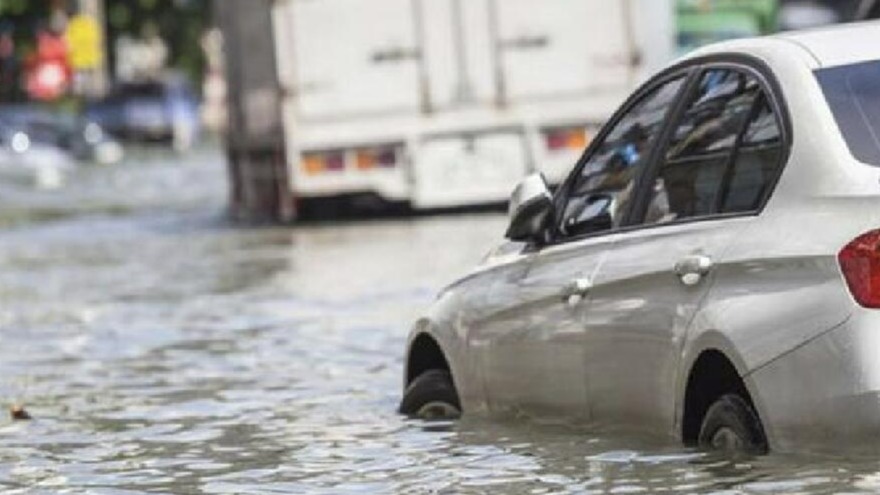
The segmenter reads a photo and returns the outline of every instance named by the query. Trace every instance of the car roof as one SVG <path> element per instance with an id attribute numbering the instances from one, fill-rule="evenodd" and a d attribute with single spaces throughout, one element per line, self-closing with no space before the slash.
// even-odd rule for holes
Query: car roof
<path id="1" fill-rule="evenodd" d="M 786 53 L 790 56 L 806 57 L 811 68 L 831 67 L 869 61 L 880 60 L 880 20 L 863 22 L 842 24 L 820 28 L 779 33 L 769 36 L 737 39 L 715 43 L 699 48 L 685 55 L 682 60 L 703 56 L 734 53 L 753 54 L 767 50 Z"/>
<path id="2" fill-rule="evenodd" d="M 783 33 L 773 36 L 797 44 L 810 53 L 818 62 L 821 67 L 830 67 L 880 59 L 880 21 L 863 22 L 844 24 L 821 28 Z"/>

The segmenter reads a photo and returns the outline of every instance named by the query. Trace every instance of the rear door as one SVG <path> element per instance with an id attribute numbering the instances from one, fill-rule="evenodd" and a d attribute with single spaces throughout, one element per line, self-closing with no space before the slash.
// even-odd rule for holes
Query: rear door
<path id="1" fill-rule="evenodd" d="M 632 80 L 638 53 L 634 36 L 632 0 L 610 2 L 599 0 L 377 0 L 286 0 L 275 12 L 279 17 L 279 65 L 290 67 L 280 71 L 286 92 L 296 97 L 300 119 L 337 119 L 424 111 L 433 112 L 460 109 L 463 105 L 490 106 L 535 102 L 612 91 L 618 95 Z"/>
<path id="2" fill-rule="evenodd" d="M 495 24 L 489 32 L 495 38 L 489 41 L 496 47 L 499 99 L 514 103 L 553 98 L 557 99 L 612 90 L 617 93 L 629 85 L 634 67 L 636 48 L 631 23 L 630 0 L 612 1 L 592 0 L 488 0 L 494 15 L 490 16 Z"/>
<path id="3" fill-rule="evenodd" d="M 630 423 L 652 428 L 668 427 L 674 423 L 679 361 L 687 329 L 728 247 L 747 231 L 775 179 L 781 156 L 781 130 L 758 74 L 747 67 L 727 66 L 704 69 L 660 154 L 635 209 L 637 219 L 622 232 L 594 281 L 590 307 L 586 314 L 587 337 L 586 368 L 590 379 L 591 414 L 596 419 Z"/>
<path id="4" fill-rule="evenodd" d="M 287 42 L 280 53 L 293 59 L 292 68 L 286 73 L 285 90 L 297 97 L 298 115 L 301 119 L 339 119 L 380 114 L 417 112 L 420 105 L 420 48 L 417 1 L 409 0 L 287 0 L 286 9 L 279 12 L 285 19 Z"/>

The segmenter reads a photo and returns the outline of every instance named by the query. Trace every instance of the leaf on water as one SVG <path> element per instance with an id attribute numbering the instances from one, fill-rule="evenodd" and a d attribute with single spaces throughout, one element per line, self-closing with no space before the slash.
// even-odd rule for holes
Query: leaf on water
<path id="1" fill-rule="evenodd" d="M 17 404 L 10 407 L 10 415 L 13 420 L 28 420 L 32 419 L 31 415 L 26 411 L 22 405 Z"/>

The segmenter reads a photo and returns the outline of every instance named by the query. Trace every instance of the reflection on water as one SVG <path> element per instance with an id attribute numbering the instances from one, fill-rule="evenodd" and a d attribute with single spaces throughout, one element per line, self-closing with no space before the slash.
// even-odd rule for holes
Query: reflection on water
<path id="1" fill-rule="evenodd" d="M 205 150 L 182 163 L 170 156 L 135 159 L 118 169 L 88 169 L 56 195 L 23 191 L 1 196 L 5 228 L 0 237 L 0 402 L 23 402 L 36 419 L 26 422 L 0 421 L 0 487 L 7 493 L 525 493 L 872 493 L 880 491 L 880 466 L 871 459 L 778 456 L 734 461 L 709 457 L 662 440 L 516 421 L 495 422 L 473 417 L 451 425 L 405 420 L 396 415 L 404 339 L 410 323 L 444 283 L 474 264 L 500 236 L 505 223 L 501 215 L 476 215 L 292 228 L 236 228 L 221 220 L 225 189 L 221 159 Z"/>

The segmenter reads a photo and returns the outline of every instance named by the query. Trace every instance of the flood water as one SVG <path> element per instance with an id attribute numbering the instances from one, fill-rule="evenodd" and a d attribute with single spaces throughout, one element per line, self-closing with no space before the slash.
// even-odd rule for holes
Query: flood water
<path id="1" fill-rule="evenodd" d="M 409 325 L 443 284 L 473 265 L 503 234 L 504 217 L 495 213 L 280 228 L 248 228 L 227 223 L 223 214 L 226 190 L 224 163 L 217 150 L 203 149 L 183 157 L 142 150 L 118 167 L 83 169 L 61 191 L 34 191 L 20 185 L 0 188 L 0 405 L 24 404 L 34 419 L 17 422 L 0 415 L 0 491 L 7 493 L 293 493 L 297 494 L 432 493 L 880 493 L 880 461 L 868 458 L 773 455 L 756 459 L 724 460 L 684 449 L 669 441 L 523 421 L 497 421 L 468 417 L 457 423 L 427 423 L 405 420 L 394 413 L 400 392 L 403 348 Z"/>

